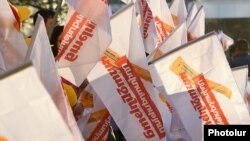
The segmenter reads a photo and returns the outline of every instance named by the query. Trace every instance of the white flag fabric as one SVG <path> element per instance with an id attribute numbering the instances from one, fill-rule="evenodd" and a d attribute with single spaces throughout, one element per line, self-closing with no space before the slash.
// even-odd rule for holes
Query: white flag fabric
<path id="1" fill-rule="evenodd" d="M 62 40 L 59 47 L 59 52 L 57 56 L 57 63 L 59 68 L 63 68 L 59 71 L 60 75 L 78 87 L 83 82 L 87 75 L 94 66 L 100 59 L 103 53 L 111 42 L 111 35 L 109 17 L 109 11 L 107 1 L 103 0 L 69 0 L 70 7 L 71 7 L 68 13 L 68 17 L 62 36 Z"/>
<path id="2" fill-rule="evenodd" d="M 188 13 L 186 21 L 187 25 L 187 28 L 191 23 L 191 22 L 195 16 L 197 12 L 198 11 L 197 6 L 195 2 L 192 2 L 192 5 Z"/>
<path id="3" fill-rule="evenodd" d="M 140 141 L 145 140 L 156 141 L 165 140 L 165 136 L 166 136 L 161 115 L 152 97 L 151 99 L 152 90 L 144 85 L 145 80 L 140 78 L 138 74 L 139 70 L 144 72 L 147 64 L 145 57 L 145 53 L 140 49 L 144 50 L 143 45 L 143 41 L 133 40 L 137 37 L 141 37 L 139 30 L 136 24 L 136 17 L 133 4 L 129 4 L 119 12 L 112 16 L 111 23 L 113 39 L 111 44 L 103 57 L 101 62 L 98 63 L 88 76 L 88 80 L 103 102 L 109 111 L 109 112 L 127 140 Z M 130 50 L 130 46 L 136 49 L 134 51 Z M 144 62 L 141 54 L 144 54 Z M 127 125 L 133 125 L 133 128 L 132 128 Z M 134 46 L 136 43 L 139 47 Z M 140 66 L 136 65 L 140 63 Z"/>
<path id="4" fill-rule="evenodd" d="M 246 105 L 237 87 L 220 42 L 217 37 L 216 33 L 210 33 L 203 37 L 192 42 L 192 44 L 187 44 L 172 52 L 152 62 L 161 80 L 177 111 L 179 116 L 192 139 L 193 140 L 202 140 L 202 124 L 249 124 L 249 114 L 247 110 Z"/>
<path id="5" fill-rule="evenodd" d="M 188 27 L 188 40 L 190 41 L 198 38 L 204 35 L 205 33 L 205 15 L 204 8 L 205 7 L 201 6 L 195 16 L 192 21 Z"/>
<path id="6" fill-rule="evenodd" d="M 4 71 L 11 69 L 23 63 L 24 61 L 27 50 L 27 47 L 23 35 L 18 28 L 17 25 L 18 24 L 8 3 L 7 0 L 3 0 L 1 1 L 0 10 L 1 8 L 0 15 L 0 46 L 1 64 L 0 69 L 4 69 Z"/>
<path id="7" fill-rule="evenodd" d="M 27 141 L 31 140 L 36 141 L 74 141 L 74 139 L 68 128 L 64 122 L 55 105 L 48 93 L 41 82 L 34 67 L 30 64 L 18 68 L 13 71 L 8 73 L 0 78 L 0 104 L 1 108 L 0 113 L 0 130 L 1 136 L 4 136 L 7 140 L 12 141 Z"/>
<path id="8" fill-rule="evenodd" d="M 82 133 L 84 138 L 88 141 L 97 140 L 101 141 L 103 140 L 107 140 L 108 135 L 109 131 L 110 121 L 110 115 L 108 111 L 103 103 L 90 84 L 88 84 L 85 89 L 81 92 L 79 97 L 78 102 L 83 108 L 84 112 L 80 113 L 78 113 L 79 117 L 78 118 L 78 125 Z"/>
<path id="9" fill-rule="evenodd" d="M 249 112 L 250 112 L 250 77 L 247 83 L 246 90 L 246 96 L 247 104 Z"/>
<path id="10" fill-rule="evenodd" d="M 170 12 L 171 12 L 174 23 L 176 26 L 184 22 L 185 20 L 186 22 L 187 14 L 187 10 L 185 2 L 185 0 L 174 0 L 170 7 Z"/>
<path id="11" fill-rule="evenodd" d="M 249 88 L 250 84 L 248 78 L 248 66 L 246 65 L 247 66 L 242 66 L 234 68 L 232 68 L 233 75 L 235 79 L 237 85 L 243 98 L 245 101 L 249 111 L 250 111 L 250 90 Z"/>
<path id="12" fill-rule="evenodd" d="M 73 135 L 74 135 L 75 141 L 79 141 L 83 140 L 80 131 L 74 118 L 73 113 L 70 106 L 67 98 L 62 87 L 61 80 L 58 72 L 57 69 L 54 57 L 51 50 L 50 43 L 48 38 L 46 29 L 45 24 L 43 18 L 39 15 L 38 14 L 37 20 L 32 37 L 31 42 L 26 58 L 28 60 L 32 60 L 33 63 L 44 86 L 53 99 L 64 120 L 70 129 Z"/>
<path id="13" fill-rule="evenodd" d="M 167 123 L 166 125 L 165 123 L 165 128 L 168 132 L 171 138 L 175 140 L 182 138 L 187 140 L 189 139 L 188 135 L 179 119 L 178 115 L 176 112 L 175 107 L 173 107 L 172 102 L 168 97 L 165 90 L 164 89 L 160 79 L 156 73 L 155 75 L 155 71 L 152 71 L 153 68 L 150 69 L 152 75 L 153 73 L 152 81 L 153 79 L 153 83 L 161 93 L 167 103 L 171 108 L 170 118 L 171 124 Z M 175 29 L 164 42 L 160 45 L 148 56 L 148 60 L 151 61 L 159 57 L 164 54 L 173 50 L 186 43 L 187 43 L 187 33 L 186 22 L 184 22 L 177 27 Z"/>
<path id="14" fill-rule="evenodd" d="M 237 85 L 241 94 L 244 99 L 246 98 L 246 90 L 248 79 L 248 66 L 242 66 L 240 67 L 232 68 L 233 75 Z"/>
<path id="15" fill-rule="evenodd" d="M 157 45 L 164 41 L 169 35 L 173 30 L 175 26 L 173 21 L 171 13 L 169 9 L 168 5 L 165 0 L 151 0 L 147 2 L 149 2 L 149 5 L 153 13 L 155 21 L 156 28 L 157 34 Z"/>
<path id="16" fill-rule="evenodd" d="M 149 54 L 150 53 L 156 48 L 156 40 L 157 36 L 155 24 L 154 17 L 151 8 L 150 8 L 148 3 L 147 0 L 137 0 L 137 5 L 138 3 L 140 12 L 139 10 L 140 23 L 140 27 L 143 39 L 145 50 L 145 52 Z"/>
<path id="17" fill-rule="evenodd" d="M 217 35 L 218 33 L 218 38 L 219 38 L 222 44 L 224 51 L 227 51 L 228 50 L 230 46 L 234 44 L 234 40 L 223 32 L 224 31 L 219 30 L 221 31 L 218 31 Z"/>
<path id="18" fill-rule="evenodd" d="M 151 54 L 147 57 L 149 61 L 151 61 L 170 51 L 186 43 L 187 43 L 187 29 L 186 22 L 184 22 L 177 27 L 175 29 L 164 42 L 161 43 Z"/>

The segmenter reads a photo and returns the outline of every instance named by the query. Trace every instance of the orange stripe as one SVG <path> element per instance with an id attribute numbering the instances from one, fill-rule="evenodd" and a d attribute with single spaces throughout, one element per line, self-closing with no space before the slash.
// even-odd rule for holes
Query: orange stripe
<path id="1" fill-rule="evenodd" d="M 79 32 L 81 28 L 82 28 L 84 24 L 85 25 L 88 20 L 88 19 L 85 18 L 76 12 L 74 12 L 71 17 L 69 22 L 67 24 L 62 34 L 62 39 L 61 43 L 59 47 L 59 49 L 61 49 L 56 58 L 56 60 L 60 60 L 61 58 L 64 54 L 67 49 L 74 39 Z M 82 20 L 79 25 L 79 28 L 78 28 L 74 30 L 71 38 L 69 40 L 67 35 L 68 31 L 69 33 L 72 26 L 73 28 L 73 25 L 77 18 L 77 16 L 81 17 L 82 19 Z M 63 42 L 64 43 L 67 42 L 63 47 L 61 47 Z M 68 41 L 65 40 L 68 39 Z"/>
<path id="2" fill-rule="evenodd" d="M 193 78 L 193 80 L 198 91 L 204 103 L 215 123 L 216 124 L 222 124 L 227 125 L 229 124 L 218 102 L 208 85 L 205 78 L 204 78 L 203 74 L 200 74 Z M 210 98 L 210 103 L 209 101 Z M 212 106 L 213 103 L 213 108 Z M 215 112 L 217 113 L 214 113 Z"/>
<path id="3" fill-rule="evenodd" d="M 160 139 L 165 137 L 165 130 L 161 131 L 161 127 L 162 128 L 164 129 L 163 124 L 163 122 L 161 118 L 160 113 L 149 95 L 150 95 L 147 91 L 142 82 L 139 76 L 134 70 L 131 64 L 127 58 L 128 57 L 124 56 L 120 58 L 119 59 L 116 63 L 123 76 L 128 84 L 130 88 L 133 92 L 140 105 L 147 116 L 151 123 L 155 129 Z M 130 69 L 129 72 L 130 74 L 129 75 L 134 77 L 135 79 L 133 80 L 136 80 L 132 82 L 128 79 L 130 79 L 127 73 L 128 69 Z M 152 110 L 153 114 L 155 114 L 155 115 L 154 119 L 149 112 L 146 107 L 150 107 Z M 154 122 L 155 120 L 159 120 L 157 121 L 161 124 L 159 125 Z M 148 105 L 144 105 L 144 103 L 145 101 L 148 102 Z M 145 99 L 144 101 L 143 101 L 142 97 L 143 93 Z M 140 93 L 139 94 L 138 89 L 140 89 Z M 139 85 L 135 86 L 135 84 L 136 83 Z M 126 68 L 124 68 L 125 66 L 126 64 Z"/>
<path id="4" fill-rule="evenodd" d="M 104 119 L 104 117 L 108 112 L 108 110 L 106 109 L 101 109 L 101 110 L 91 113 L 91 114 L 88 120 L 88 123 L 95 122 L 101 120 L 103 117 Z"/>
<path id="5" fill-rule="evenodd" d="M 110 117 L 109 113 L 106 113 L 104 117 L 102 119 L 98 124 L 94 130 L 92 132 L 90 136 L 86 141 L 94 141 L 92 140 L 98 141 L 107 140 L 105 139 L 104 138 L 107 133 L 108 133 L 109 129 L 109 117 Z M 103 130 L 103 132 L 100 131 Z M 104 131 L 103 129 L 104 127 Z"/>

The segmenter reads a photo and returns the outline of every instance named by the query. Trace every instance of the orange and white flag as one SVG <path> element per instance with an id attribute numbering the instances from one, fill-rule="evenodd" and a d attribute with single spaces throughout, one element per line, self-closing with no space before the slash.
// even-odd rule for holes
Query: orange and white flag
<path id="1" fill-rule="evenodd" d="M 161 43 L 151 54 L 147 57 L 149 61 L 151 61 L 161 56 L 162 55 L 175 49 L 179 46 L 183 45 L 183 44 L 187 43 L 187 28 L 185 20 L 184 22 L 177 27 L 175 29 L 164 42 Z"/>
<path id="2" fill-rule="evenodd" d="M 62 87 L 61 81 L 56 65 L 54 57 L 52 53 L 50 43 L 48 38 L 46 29 L 44 21 L 42 17 L 43 16 L 38 15 L 36 24 L 34 29 L 35 29 L 32 35 L 31 43 L 26 57 L 27 60 L 32 60 L 33 63 L 37 71 L 41 81 L 48 92 L 51 96 L 62 116 L 65 122 L 68 126 L 72 133 L 74 137 L 75 141 L 82 141 L 83 139 L 82 137 L 79 129 L 74 118 L 74 116 L 69 104 L 68 100 L 64 93 L 64 91 Z"/>
<path id="3" fill-rule="evenodd" d="M 190 25 L 195 16 L 197 12 L 198 11 L 197 6 L 195 2 L 192 2 L 192 5 L 189 11 L 186 19 L 187 27 Z"/>
<path id="4" fill-rule="evenodd" d="M 248 78 L 248 66 L 246 65 L 247 66 L 242 66 L 234 68 L 232 68 L 233 75 L 237 85 L 239 89 L 241 94 L 245 101 L 249 111 L 250 111 L 250 92 L 249 85 L 250 87 L 249 83 L 250 85 Z"/>
<path id="5" fill-rule="evenodd" d="M 187 14 L 187 10 L 185 2 L 185 0 L 174 0 L 170 7 L 170 11 L 175 25 L 176 26 L 184 22 L 185 20 L 186 22 Z"/>
<path id="6" fill-rule="evenodd" d="M 3 136 L 7 141 L 27 141 L 31 140 L 42 141 L 75 141 L 70 131 L 61 116 L 50 96 L 47 91 L 44 87 L 40 80 L 36 70 L 33 66 L 29 63 L 8 72 L 1 76 L 0 81 L 0 104 L 1 108 L 0 113 L 0 140 Z"/>
<path id="7" fill-rule="evenodd" d="M 110 128 L 110 115 L 108 111 L 103 103 L 90 84 L 87 84 L 86 88 L 79 94 L 78 103 L 80 105 L 75 106 L 78 121 L 78 125 L 82 133 L 84 138 L 88 141 L 98 140 L 101 141 L 107 140 Z M 80 111 L 80 107 L 82 107 L 82 111 Z"/>
<path id="8" fill-rule="evenodd" d="M 250 112 L 250 77 L 247 83 L 246 90 L 246 98 L 245 96 L 246 99 L 249 112 Z"/>
<path id="9" fill-rule="evenodd" d="M 68 13 L 68 18 L 66 23 L 65 28 L 62 34 L 62 40 L 59 47 L 59 52 L 57 56 L 57 64 L 60 69 L 59 71 L 61 76 L 68 80 L 75 85 L 78 86 L 83 82 L 87 75 L 94 66 L 100 59 L 100 58 L 110 43 L 111 41 L 111 34 L 109 12 L 108 5 L 106 0 L 68 0 L 70 5 L 70 9 Z"/>
<path id="10" fill-rule="evenodd" d="M 230 46 L 234 44 L 234 40 L 223 32 L 221 29 L 220 31 L 218 31 L 217 35 L 218 33 L 218 38 L 219 38 L 222 44 L 222 46 L 225 52 L 226 51 L 228 50 Z"/>
<path id="11" fill-rule="evenodd" d="M 150 8 L 148 3 L 147 0 L 138 0 L 136 4 L 138 4 L 139 8 L 139 15 L 136 16 L 139 17 L 139 24 L 141 32 L 143 39 L 145 50 L 146 53 L 150 54 L 156 47 L 156 41 L 157 35 L 154 18 L 151 8 Z"/>
<path id="12" fill-rule="evenodd" d="M 237 85 L 241 94 L 244 99 L 246 98 L 246 94 L 247 94 L 246 90 L 248 79 L 248 66 L 239 66 L 241 67 L 232 68 L 232 72 Z"/>
<path id="13" fill-rule="evenodd" d="M 245 103 L 239 91 L 233 76 L 230 66 L 229 66 L 220 42 L 217 37 L 216 33 L 210 33 L 196 40 L 190 44 L 186 44 L 174 51 L 166 54 L 162 57 L 150 63 L 155 67 L 155 68 L 167 93 L 170 97 L 185 128 L 188 132 L 192 140 L 202 140 L 203 137 L 202 128 L 204 124 L 221 124 L 225 125 L 232 124 L 249 124 L 249 114 Z"/>
<path id="14" fill-rule="evenodd" d="M 111 23 L 113 39 L 111 44 L 102 58 L 101 62 L 98 63 L 88 76 L 88 80 L 107 108 L 109 112 L 127 140 L 144 140 L 157 141 L 166 140 L 166 135 L 161 114 L 158 103 L 155 102 L 157 95 L 153 95 L 155 89 L 150 89 L 154 86 L 150 84 L 151 79 L 150 77 L 150 73 L 146 70 L 147 64 L 142 38 L 141 38 L 139 29 L 136 23 L 136 17 L 133 4 L 129 4 L 122 10 L 112 16 Z M 133 128 L 132 128 L 126 125 L 133 125 Z"/>
<path id="15" fill-rule="evenodd" d="M 160 79 L 156 73 L 155 75 L 155 71 L 152 71 L 152 66 L 150 70 L 151 71 L 153 83 L 155 85 L 162 95 L 161 95 L 165 102 L 168 108 L 169 110 L 170 108 L 170 123 L 165 125 L 165 127 L 169 134 L 171 139 L 177 140 L 182 138 L 187 140 L 189 139 L 188 134 L 182 124 L 177 113 L 176 112 L 175 108 L 173 105 L 171 100 L 166 93 L 160 80 Z M 186 22 L 184 22 L 177 27 L 175 29 L 164 42 L 153 51 L 148 57 L 149 61 L 151 61 L 155 59 L 168 52 L 172 51 L 182 45 L 186 43 L 187 43 L 187 34 Z"/>
<path id="16" fill-rule="evenodd" d="M 204 8 L 202 5 L 197 12 L 195 16 L 188 27 L 188 40 L 190 41 L 198 38 L 204 35 L 205 33 L 205 15 Z"/>
<path id="17" fill-rule="evenodd" d="M 3 0 L 2 2 L 1 0 L 0 10 L 1 8 L 0 15 L 0 53 L 2 62 L 0 68 L 4 71 L 11 69 L 23 63 L 24 61 L 27 50 L 27 46 L 25 42 L 24 37 L 17 25 L 18 25 L 18 22 L 13 13 L 9 4 L 7 0 Z"/>
<path id="18" fill-rule="evenodd" d="M 169 9 L 168 5 L 165 0 L 151 0 L 147 2 L 149 2 L 149 5 L 153 13 L 154 17 L 157 34 L 157 42 L 156 40 L 157 45 L 158 45 L 165 40 L 174 29 L 175 27 L 170 10 Z"/>

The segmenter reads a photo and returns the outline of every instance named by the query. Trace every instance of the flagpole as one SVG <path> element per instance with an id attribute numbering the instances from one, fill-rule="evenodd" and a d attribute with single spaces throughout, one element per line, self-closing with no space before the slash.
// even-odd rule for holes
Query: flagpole
<path id="1" fill-rule="evenodd" d="M 55 22 L 56 23 L 59 13 L 61 9 L 61 7 L 63 0 L 58 0 L 58 4 L 56 10 L 53 20 L 54 22 L 53 27 L 49 34 L 49 40 L 51 38 L 52 32 L 55 26 L 56 26 Z"/>

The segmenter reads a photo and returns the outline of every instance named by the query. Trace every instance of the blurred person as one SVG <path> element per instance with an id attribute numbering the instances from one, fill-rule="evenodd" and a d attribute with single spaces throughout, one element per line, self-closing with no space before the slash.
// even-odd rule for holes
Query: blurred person
<path id="1" fill-rule="evenodd" d="M 38 14 L 39 14 L 43 17 L 45 24 L 48 36 L 52 31 L 53 29 L 58 23 L 57 19 L 55 22 L 54 20 L 55 12 L 51 10 L 45 9 L 41 9 L 37 11 L 34 15 L 33 20 L 33 24 L 35 25 L 37 18 Z"/>
<path id="2" fill-rule="evenodd" d="M 52 50 L 54 57 L 56 57 L 58 53 L 58 48 L 60 43 L 62 39 L 62 34 L 64 27 L 65 26 L 60 25 L 56 25 L 58 26 L 55 26 L 53 30 L 50 38 L 50 42 L 52 49 Z"/>
<path id="3" fill-rule="evenodd" d="M 248 65 L 248 71 L 250 71 L 250 53 L 249 55 L 250 50 L 248 41 L 244 39 L 239 39 L 239 41 L 238 39 L 236 43 L 230 50 L 230 55 L 229 64 L 231 68 L 247 65 Z M 250 77 L 250 73 L 248 73 L 248 77 Z"/>

